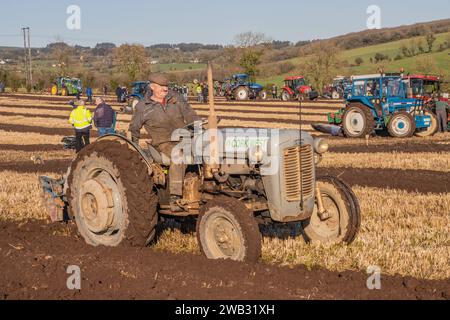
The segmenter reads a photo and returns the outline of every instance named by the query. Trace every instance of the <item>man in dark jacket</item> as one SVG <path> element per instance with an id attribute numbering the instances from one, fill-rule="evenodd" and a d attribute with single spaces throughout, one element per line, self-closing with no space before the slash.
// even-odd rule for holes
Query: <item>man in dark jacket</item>
<path id="1" fill-rule="evenodd" d="M 174 131 L 201 119 L 188 103 L 184 101 L 181 95 L 175 92 L 168 90 L 169 81 L 163 74 L 155 74 L 150 77 L 151 95 L 147 94 L 145 98 L 138 103 L 129 128 L 133 142 L 139 143 L 141 127 L 144 127 L 148 133 L 150 137 L 149 143 L 161 153 L 171 159 L 169 174 L 169 185 L 172 204 L 182 196 L 183 180 L 186 168 L 185 164 L 174 163 L 172 152 L 177 143 L 171 143 L 171 137 Z"/>
<path id="2" fill-rule="evenodd" d="M 439 93 L 436 103 L 436 113 L 439 126 L 439 132 L 442 133 L 448 132 L 447 131 L 448 123 L 447 125 L 448 117 L 447 112 L 450 112 L 450 105 L 443 98 Z"/>
<path id="3" fill-rule="evenodd" d="M 115 132 L 114 127 L 115 113 L 111 106 L 107 105 L 102 98 L 98 97 L 96 99 L 96 104 L 97 106 L 94 111 L 94 118 L 93 116 L 95 126 L 97 127 L 99 136 L 103 136 L 108 134 L 112 134 Z"/>
<path id="4" fill-rule="evenodd" d="M 116 92 L 117 102 L 121 102 L 122 91 L 122 87 L 120 86 L 119 85 L 116 89 Z"/>

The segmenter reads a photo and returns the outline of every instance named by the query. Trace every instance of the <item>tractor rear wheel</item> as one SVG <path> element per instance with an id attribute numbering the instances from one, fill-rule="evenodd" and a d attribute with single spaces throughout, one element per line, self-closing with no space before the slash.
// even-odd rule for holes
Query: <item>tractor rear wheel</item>
<path id="1" fill-rule="evenodd" d="M 352 138 L 363 138 L 368 135 L 372 133 L 374 129 L 374 118 L 369 108 L 364 105 L 360 103 L 356 103 L 350 105 L 345 112 L 342 119 L 343 129 L 345 136 Z"/>
<path id="2" fill-rule="evenodd" d="M 317 182 L 320 189 L 323 202 L 327 216 L 320 217 L 317 205 L 311 218 L 302 223 L 305 237 L 308 242 L 327 244 L 331 243 L 336 244 L 345 243 L 349 244 L 354 241 L 361 225 L 361 218 L 359 202 L 351 189 L 342 181 L 335 177 L 320 177 Z"/>
<path id="3" fill-rule="evenodd" d="M 438 121 L 437 118 L 434 113 L 427 111 L 426 112 L 425 110 L 424 115 L 432 117 L 431 118 L 431 124 L 429 128 L 423 129 L 418 129 L 415 133 L 416 136 L 421 137 L 427 137 L 435 135 L 439 129 Z"/>
<path id="4" fill-rule="evenodd" d="M 51 95 L 56 96 L 58 93 L 58 89 L 57 85 L 53 85 L 55 86 L 52 86 L 51 91 Z"/>
<path id="5" fill-rule="evenodd" d="M 199 245 L 206 257 L 210 259 L 229 259 L 237 261 L 252 262 L 257 262 L 261 254 L 261 235 L 258 224 L 251 211 L 241 202 L 236 199 L 225 197 L 219 197 L 209 202 L 201 209 L 197 222 L 197 237 Z"/>
<path id="6" fill-rule="evenodd" d="M 147 174 L 148 169 L 138 153 L 129 149 L 127 145 L 118 141 L 103 140 L 90 145 L 81 151 L 72 165 L 68 181 L 69 185 L 68 198 L 71 214 L 75 219 L 79 232 L 88 244 L 95 246 L 101 245 L 114 247 L 119 245 L 138 246 L 145 246 L 154 238 L 157 221 L 157 197 L 153 191 L 153 185 L 152 178 Z"/>
<path id="7" fill-rule="evenodd" d="M 282 93 L 281 97 L 282 101 L 285 101 L 286 102 L 291 100 L 291 95 L 289 94 L 290 93 L 284 90 Z"/>
<path id="8" fill-rule="evenodd" d="M 400 112 L 393 114 L 389 121 L 387 127 L 390 136 L 398 138 L 403 138 L 412 137 L 415 131 L 416 127 L 415 122 L 413 117 L 410 113 L 406 112 Z"/>
<path id="9" fill-rule="evenodd" d="M 235 99 L 238 101 L 244 101 L 249 99 L 249 89 L 246 87 L 240 87 L 236 89 L 235 94 Z"/>
<path id="10" fill-rule="evenodd" d="M 61 93 L 62 96 L 68 96 L 68 90 L 66 88 L 62 88 Z"/>

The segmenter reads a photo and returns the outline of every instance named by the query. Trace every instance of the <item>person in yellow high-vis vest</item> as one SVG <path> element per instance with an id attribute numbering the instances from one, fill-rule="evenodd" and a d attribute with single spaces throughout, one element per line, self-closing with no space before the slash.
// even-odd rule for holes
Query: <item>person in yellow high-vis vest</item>
<path id="1" fill-rule="evenodd" d="M 69 123 L 72 124 L 75 130 L 76 140 L 76 151 L 77 153 L 83 149 L 86 146 L 90 144 L 90 131 L 92 128 L 92 115 L 90 111 L 85 107 L 84 101 L 80 100 L 75 102 L 75 107 L 70 115 Z"/>

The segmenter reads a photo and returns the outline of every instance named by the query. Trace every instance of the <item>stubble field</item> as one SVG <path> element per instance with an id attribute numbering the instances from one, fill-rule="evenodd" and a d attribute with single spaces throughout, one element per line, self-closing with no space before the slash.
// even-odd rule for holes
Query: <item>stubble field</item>
<path id="1" fill-rule="evenodd" d="M 361 204 L 362 218 L 361 231 L 355 242 L 348 246 L 328 246 L 312 245 L 304 243 L 299 225 L 279 226 L 263 229 L 264 238 L 262 260 L 273 273 L 277 273 L 276 265 L 288 266 L 281 273 L 291 268 L 308 275 L 310 269 L 312 278 L 318 277 L 317 267 L 325 269 L 334 276 L 347 272 L 354 272 L 352 279 L 360 279 L 370 265 L 380 266 L 382 274 L 392 278 L 393 287 L 401 298 L 420 298 L 418 286 L 404 282 L 405 277 L 420 279 L 423 288 L 443 288 L 433 292 L 439 297 L 448 298 L 450 270 L 450 134 L 426 138 L 396 139 L 381 137 L 367 141 L 330 138 L 331 152 L 326 155 L 318 170 L 320 175 L 335 174 L 352 186 Z M 29 95 L 0 95 L 0 227 L 4 232 L 0 244 L 3 268 L 8 266 L 11 250 L 21 262 L 26 264 L 26 256 L 19 253 L 27 251 L 31 255 L 58 248 L 34 249 L 32 239 L 27 240 L 26 233 L 39 238 L 36 228 L 42 230 L 42 237 L 55 236 L 68 245 L 73 241 L 78 257 L 87 257 L 92 250 L 79 239 L 72 225 L 49 225 L 41 199 L 38 179 L 40 175 L 58 176 L 64 173 L 74 155 L 74 151 L 64 151 L 60 142 L 64 136 L 74 135 L 67 121 L 71 110 L 67 98 Z M 326 122 L 326 113 L 338 109 L 342 104 L 336 101 L 305 102 L 300 123 L 298 102 L 284 103 L 276 101 L 240 103 L 217 100 L 217 111 L 222 120 L 220 125 L 226 127 L 300 128 L 315 135 L 310 125 Z M 191 226 L 184 227 L 178 222 L 167 220 L 159 226 L 158 242 L 146 250 L 151 254 L 170 257 L 173 261 L 193 260 L 200 254 Z M 372 297 L 359 294 L 326 295 L 328 287 L 323 285 L 309 298 Z M 36 293 L 35 297 L 66 297 L 65 295 L 39 289 L 34 291 L 25 285 L 27 294 Z M 2 293 L 8 297 L 28 297 L 9 282 Z M 120 114 L 118 125 L 119 130 L 127 130 L 131 116 Z M 200 116 L 208 116 L 208 106 L 191 103 Z M 298 296 L 294 294 L 288 298 L 308 298 L 307 290 Z M 415 291 L 415 295 L 402 295 L 403 290 Z M 7 276 L 1 276 L 0 283 L 8 282 Z M 361 282 L 357 287 L 364 291 L 365 283 Z M 111 100 L 113 107 L 118 110 L 120 106 Z M 36 240 L 38 248 L 45 239 Z M 236 297 L 260 297 L 256 294 Z M 138 297 L 160 297 L 143 294 Z M 36 163 L 35 158 L 42 158 L 43 162 Z M 5 274 L 15 275 L 12 269 Z M 118 255 L 119 250 L 107 254 Z M 126 276 L 127 282 L 134 279 Z M 116 295 L 112 297 L 128 297 Z"/>

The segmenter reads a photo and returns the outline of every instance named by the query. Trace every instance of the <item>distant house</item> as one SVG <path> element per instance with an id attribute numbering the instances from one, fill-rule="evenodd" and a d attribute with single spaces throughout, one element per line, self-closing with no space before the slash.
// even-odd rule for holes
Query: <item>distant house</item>
<path id="1" fill-rule="evenodd" d="M 5 65 L 7 62 L 3 60 L 0 60 L 0 65 Z"/>
<path id="2" fill-rule="evenodd" d="M 199 59 L 197 58 L 196 58 L 192 60 L 191 59 L 190 63 L 197 64 L 199 63 Z"/>
<path id="3" fill-rule="evenodd" d="M 152 60 L 150 63 L 153 65 L 157 64 L 160 62 L 157 60 Z"/>

